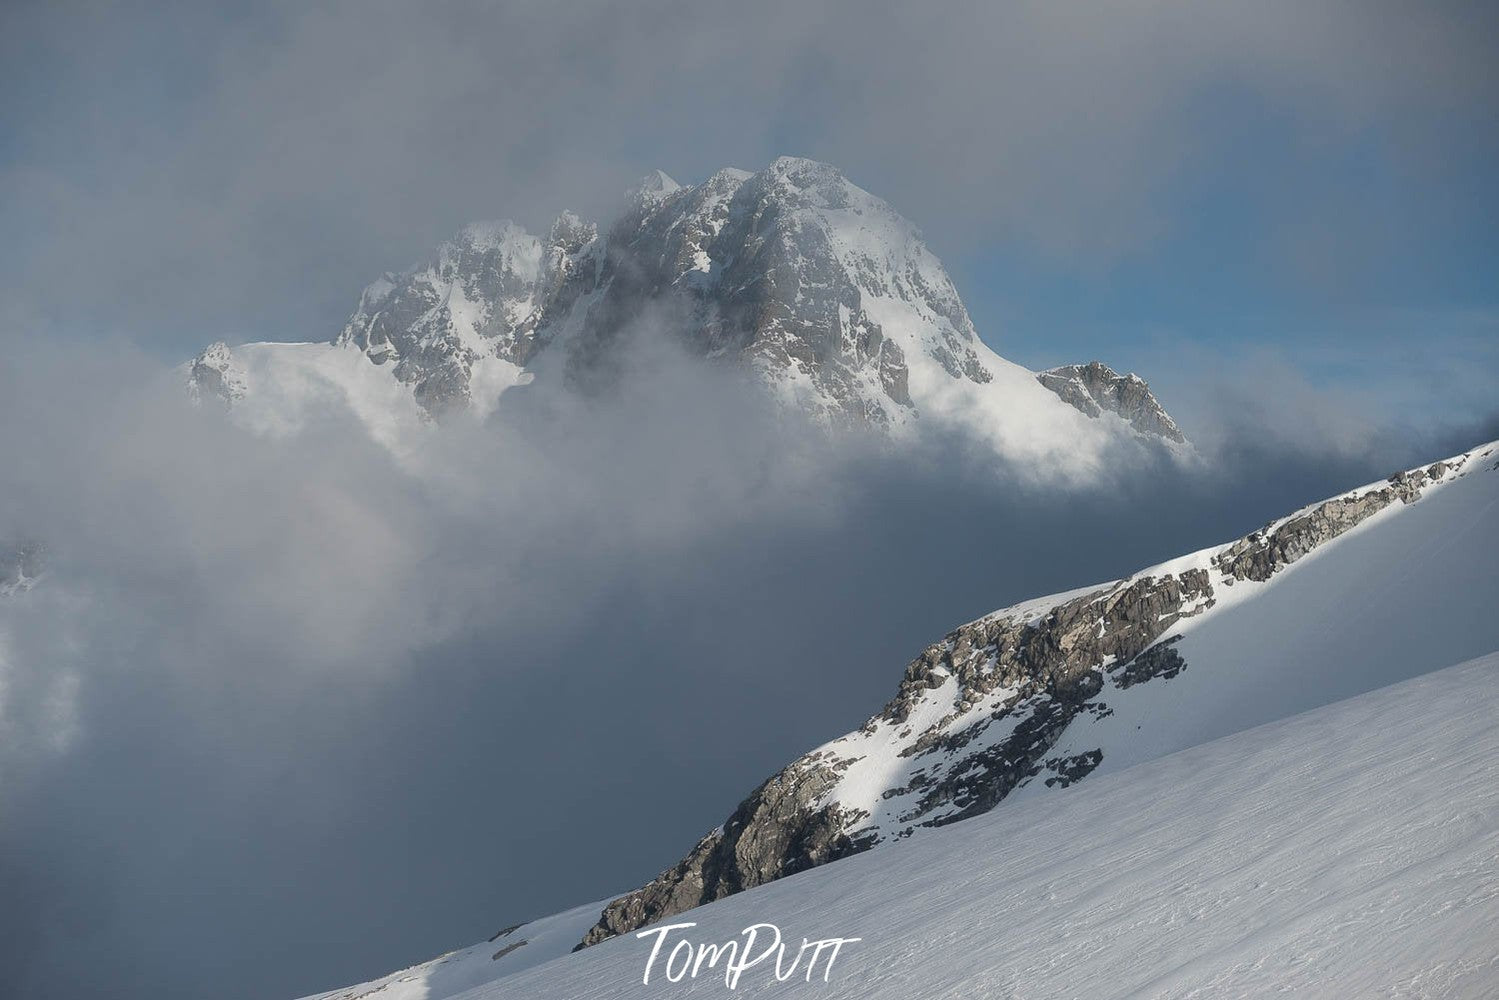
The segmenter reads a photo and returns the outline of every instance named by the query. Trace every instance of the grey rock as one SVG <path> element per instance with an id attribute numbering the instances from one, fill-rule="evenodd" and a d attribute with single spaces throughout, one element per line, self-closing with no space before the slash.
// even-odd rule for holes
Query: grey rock
<path id="1" fill-rule="evenodd" d="M 1180 444 L 1186 444 L 1186 439 L 1177 425 L 1150 391 L 1148 383 L 1133 373 L 1122 375 L 1097 360 L 1083 365 L 1060 366 L 1038 374 L 1038 380 L 1070 405 L 1092 418 L 1100 418 L 1104 412 L 1116 414 L 1132 426 L 1140 435 L 1159 437 Z"/>
<path id="2" fill-rule="evenodd" d="M 873 844 L 855 840 L 844 831 L 855 818 L 836 808 L 814 809 L 814 804 L 831 786 L 835 772 L 823 768 L 791 766 L 769 779 L 746 798 L 720 828 L 711 832 L 678 864 L 638 891 L 611 902 L 574 951 L 662 918 L 865 849 Z"/>
<path id="3" fill-rule="evenodd" d="M 1215 566 L 1223 573 L 1238 580 L 1265 581 L 1279 568 L 1300 558 L 1318 546 L 1341 534 L 1394 503 L 1411 503 L 1420 497 L 1422 489 L 1432 481 L 1445 475 L 1452 467 L 1443 461 L 1427 467 L 1399 473 L 1388 480 L 1385 486 L 1334 498 L 1305 510 L 1279 522 L 1274 522 L 1236 542 L 1215 558 Z"/>
<path id="4" fill-rule="evenodd" d="M 189 397 L 195 404 L 212 401 L 225 406 L 231 405 L 244 397 L 247 387 L 244 375 L 235 365 L 230 350 L 224 342 L 216 342 L 203 350 L 188 366 L 187 382 Z"/>
<path id="5" fill-rule="evenodd" d="M 893 407 L 911 407 L 906 358 L 863 309 L 866 294 L 919 295 L 932 311 L 947 318 L 960 333 L 942 348 L 956 375 L 987 379 L 972 348 L 973 328 L 954 290 L 909 282 L 895 289 L 876 262 L 843 259 L 810 213 L 849 206 L 851 187 L 833 167 L 784 157 L 759 174 L 724 169 L 695 187 L 654 191 L 642 198 L 609 231 L 598 280 L 601 292 L 569 350 L 568 373 L 573 384 L 596 389 L 617 374 L 616 354 L 632 333 L 632 320 L 643 315 L 663 316 L 690 354 L 738 364 L 774 381 L 793 371 L 810 379 L 836 422 L 889 423 Z M 876 397 L 860 390 L 870 382 L 881 390 Z"/>
<path id="6" fill-rule="evenodd" d="M 1046 762 L 1047 768 L 1054 772 L 1054 776 L 1045 779 L 1046 787 L 1067 787 L 1085 777 L 1095 769 L 1103 761 L 1103 752 L 1101 748 L 1097 748 L 1072 757 L 1051 759 Z"/>
<path id="7" fill-rule="evenodd" d="M 569 312 L 581 287 L 594 274 L 593 251 L 597 241 L 593 226 L 566 212 L 554 223 L 545 242 L 510 222 L 468 225 L 422 266 L 400 275 L 389 274 L 365 289 L 357 309 L 334 342 L 358 346 L 376 365 L 391 365 L 394 376 L 411 385 L 418 402 L 434 417 L 469 404 L 473 364 L 486 355 L 524 366 L 548 343 L 559 315 Z"/>
<path id="8" fill-rule="evenodd" d="M 1186 661 L 1172 646 L 1182 638 L 1174 635 L 1155 644 L 1124 665 L 1109 669 L 1116 683 L 1122 690 L 1156 678 L 1167 679 L 1173 678 L 1186 669 Z"/>

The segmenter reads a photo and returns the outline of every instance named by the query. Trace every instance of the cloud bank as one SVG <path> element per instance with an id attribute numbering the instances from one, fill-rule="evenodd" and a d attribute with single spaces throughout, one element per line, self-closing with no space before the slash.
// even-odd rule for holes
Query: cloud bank
<path id="1" fill-rule="evenodd" d="M 646 4 L 272 3 L 245 8 L 184 5 L 167 18 L 134 4 L 7 3 L 0 39 L 0 84 L 15 132 L 0 161 L 7 239 L 0 298 L 14 319 L 73 335 L 116 328 L 144 331 L 183 354 L 212 339 L 300 339 L 336 329 L 355 289 L 383 270 L 405 265 L 468 220 L 510 213 L 535 231 L 565 207 L 607 217 L 615 192 L 654 167 L 694 181 L 727 164 L 752 168 L 786 152 L 830 161 L 921 223 L 943 257 L 996 241 L 1087 268 L 1139 251 L 1229 202 L 1252 203 L 1268 269 L 1365 271 L 1366 258 L 1410 260 L 1409 235 L 1447 236 L 1463 215 L 1492 212 L 1492 200 L 1458 190 L 1469 162 L 1491 162 L 1499 149 L 1483 139 L 1499 87 L 1491 6 L 1383 3 L 1086 5 L 957 3 L 880 9 L 846 1 L 737 4 L 652 0 Z"/>
<path id="2" fill-rule="evenodd" d="M 1472 442 L 1300 440 L 1295 448 L 1228 420 L 1209 464 L 1192 471 L 1148 462 L 1087 490 L 1040 491 L 1025 471 L 974 460 L 983 450 L 950 440 L 913 455 L 855 437 L 835 439 L 771 413 L 729 377 L 658 353 L 615 393 L 584 403 L 535 407 L 503 425 L 449 424 L 433 433 L 416 466 L 396 461 L 345 414 L 329 413 L 289 438 L 258 438 L 185 401 L 179 374 L 124 346 L 79 353 L 37 346 L 0 373 L 0 536 L 44 541 L 47 571 L 34 590 L 0 603 L 0 950 L 12 981 L 28 997 L 289 996 L 360 979 L 489 934 L 497 927 L 628 887 L 667 865 L 759 779 L 805 748 L 857 724 L 888 697 L 906 660 L 953 625 L 1015 600 L 1121 575 L 1158 559 L 1236 535 L 1293 506 Z"/>

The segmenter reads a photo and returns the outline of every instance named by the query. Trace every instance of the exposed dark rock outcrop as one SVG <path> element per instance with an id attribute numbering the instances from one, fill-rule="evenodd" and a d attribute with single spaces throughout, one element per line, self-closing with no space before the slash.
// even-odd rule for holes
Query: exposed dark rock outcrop
<path id="1" fill-rule="evenodd" d="M 725 824 L 702 839 L 680 863 L 638 891 L 611 902 L 575 950 L 634 929 L 661 918 L 848 855 L 873 845 L 857 841 L 845 832 L 851 818 L 839 810 L 814 808 L 836 778 L 834 768 L 792 766 L 766 781 L 742 802 Z"/>
<path id="2" fill-rule="evenodd" d="M 1111 668 L 1110 672 L 1118 686 L 1123 689 L 1157 678 L 1170 679 L 1181 673 L 1187 666 L 1182 656 L 1172 647 L 1181 637 L 1173 636 L 1152 646 L 1121 667 Z"/>
<path id="3" fill-rule="evenodd" d="M 1266 581 L 1280 567 L 1295 561 L 1321 544 L 1341 534 L 1396 502 L 1411 503 L 1420 497 L 1422 489 L 1431 482 L 1442 477 L 1454 467 L 1444 461 L 1427 467 L 1406 471 L 1391 477 L 1384 486 L 1359 491 L 1324 502 L 1279 522 L 1274 522 L 1225 548 L 1214 560 L 1215 567 L 1236 580 Z"/>
<path id="4" fill-rule="evenodd" d="M 1087 415 L 1096 418 L 1108 411 L 1127 421 L 1139 434 L 1160 437 L 1179 444 L 1185 444 L 1186 439 L 1174 421 L 1154 397 L 1145 381 L 1133 373 L 1122 375 L 1097 360 L 1083 365 L 1066 365 L 1040 373 L 1037 377 L 1041 384 L 1056 393 L 1061 399 Z"/>
<path id="5" fill-rule="evenodd" d="M 1101 747 L 1072 757 L 1047 760 L 1047 767 L 1054 772 L 1054 776 L 1046 779 L 1045 784 L 1049 787 L 1067 787 L 1091 773 L 1102 762 L 1103 754 Z"/>

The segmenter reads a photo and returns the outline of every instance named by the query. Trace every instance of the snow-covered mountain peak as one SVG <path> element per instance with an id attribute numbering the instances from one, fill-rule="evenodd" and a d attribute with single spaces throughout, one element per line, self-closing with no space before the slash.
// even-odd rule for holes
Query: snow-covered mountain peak
<path id="1" fill-rule="evenodd" d="M 1084 381 L 1067 401 L 1054 390 L 1057 372 L 1041 377 L 998 356 L 979 337 L 952 280 L 912 223 L 828 164 L 784 156 L 756 173 L 726 167 L 696 185 L 683 186 L 659 171 L 646 178 L 622 215 L 604 229 L 564 212 L 541 239 L 509 221 L 468 225 L 418 267 L 371 282 L 332 346 L 356 350 L 402 385 L 429 417 L 457 408 L 493 409 L 500 394 L 531 380 L 542 390 L 595 392 L 631 369 L 620 361 L 650 316 L 651 328 L 707 363 L 735 366 L 756 380 L 777 403 L 827 426 L 872 425 L 897 440 L 914 441 L 925 428 L 959 430 L 1049 478 L 1087 479 L 1142 440 L 1179 443 L 1180 433 L 1152 397 L 1140 404 L 1132 381 L 1108 392 Z M 1078 404 L 1094 390 L 1125 405 Z M 319 363 L 313 383 L 346 365 Z"/>
<path id="2" fill-rule="evenodd" d="M 1096 360 L 1083 365 L 1065 365 L 1038 374 L 1038 380 L 1066 402 L 1091 417 L 1098 417 L 1105 412 L 1113 413 L 1143 434 L 1154 435 L 1179 445 L 1186 445 L 1186 439 L 1175 422 L 1158 402 L 1144 379 L 1133 373 L 1121 374 Z"/>
<path id="3" fill-rule="evenodd" d="M 650 172 L 638 182 L 628 193 L 633 200 L 644 202 L 659 202 L 680 190 L 682 186 L 665 172 L 658 169 Z"/>
<path id="4" fill-rule="evenodd" d="M 857 201 L 873 197 L 852 184 L 838 168 L 829 164 L 801 157 L 783 156 L 778 158 L 760 173 L 759 180 L 764 187 L 775 190 L 783 200 L 799 203 L 798 207 L 849 208 Z"/>
<path id="5" fill-rule="evenodd" d="M 189 397 L 195 404 L 208 400 L 215 400 L 230 405 L 244 398 L 247 391 L 247 384 L 244 372 L 236 362 L 230 349 L 224 342 L 220 341 L 207 346 L 188 366 L 186 379 Z"/>
<path id="6" fill-rule="evenodd" d="M 912 225 L 879 199 L 848 181 L 836 168 L 810 160 L 785 156 L 757 173 L 723 169 L 698 186 L 682 188 L 621 218 L 610 231 L 603 280 L 615 314 L 663 295 L 684 295 L 691 320 L 683 338 L 690 349 L 707 357 L 738 359 L 757 374 L 780 400 L 832 423 L 873 423 L 898 435 L 913 433 L 915 419 L 926 409 L 938 422 L 972 402 L 945 398 L 954 378 L 984 384 L 1006 365 L 981 345 L 952 282 Z M 584 339 L 580 368 L 607 354 L 617 331 L 593 325 Z M 1065 423 L 1071 419 L 1028 386 L 1021 386 L 1013 405 L 1052 411 Z M 1024 371 L 1008 365 L 1009 376 Z"/>

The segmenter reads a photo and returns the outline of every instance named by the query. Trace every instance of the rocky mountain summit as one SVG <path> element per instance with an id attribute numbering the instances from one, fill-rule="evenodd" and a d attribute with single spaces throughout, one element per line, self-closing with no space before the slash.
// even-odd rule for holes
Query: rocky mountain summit
<path id="1" fill-rule="evenodd" d="M 1122 375 L 1097 360 L 1084 365 L 1069 365 L 1051 369 L 1036 376 L 1042 385 L 1055 392 L 1064 401 L 1091 417 L 1098 417 L 1105 411 L 1116 414 L 1142 435 L 1153 435 L 1185 446 L 1186 439 L 1175 422 L 1160 405 L 1143 379 L 1133 373 Z"/>
<path id="2" fill-rule="evenodd" d="M 232 405 L 245 397 L 247 387 L 244 372 L 235 364 L 231 349 L 223 342 L 215 342 L 207 347 L 189 363 L 187 371 L 187 387 L 190 398 L 196 403 L 208 400 L 214 400 L 227 405 Z"/>
<path id="3" fill-rule="evenodd" d="M 279 345 L 281 382 L 296 347 L 317 380 L 367 381 L 322 357 L 329 349 L 355 354 L 406 389 L 429 418 L 463 407 L 489 412 L 503 393 L 527 382 L 600 392 L 621 375 L 620 356 L 641 336 L 662 331 L 691 357 L 748 373 L 780 402 L 828 425 L 876 426 L 894 437 L 909 437 L 923 424 L 974 430 L 1005 454 L 1040 458 L 1064 449 L 1096 457 L 1120 439 L 1153 440 L 1176 450 L 1186 440 L 1140 378 L 1119 375 L 1099 363 L 1035 374 L 998 356 L 981 341 L 952 281 L 911 223 L 828 164 L 784 156 L 758 172 L 722 169 L 698 185 L 682 186 L 658 171 L 631 193 L 623 213 L 603 229 L 564 212 L 541 238 L 510 222 L 469 225 L 420 266 L 369 284 L 343 329 L 325 345 Z M 269 378 L 262 356 L 278 345 L 213 346 L 188 367 L 190 391 L 240 404 Z"/>
<path id="4" fill-rule="evenodd" d="M 909 663 L 890 702 L 859 729 L 806 753 L 764 782 L 678 863 L 641 888 L 610 903 L 580 944 L 581 948 L 769 881 L 988 811 L 1013 794 L 1068 787 L 1113 757 L 1127 764 L 1192 744 L 1213 719 L 1233 716 L 1238 702 L 1262 697 L 1274 681 L 1268 664 L 1259 679 L 1221 666 L 1241 656 L 1245 631 L 1234 618 L 1267 607 L 1288 634 L 1310 603 L 1318 616 L 1334 613 L 1342 593 L 1399 570 L 1413 551 L 1452 546 L 1455 531 L 1470 531 L 1492 512 L 1499 487 L 1498 443 L 1308 506 L 1233 542 L 1146 569 L 1126 579 L 1005 608 L 953 630 Z M 1335 583 L 1318 582 L 1311 594 L 1282 598 L 1279 612 L 1272 596 L 1290 569 L 1373 520 L 1388 517 L 1450 489 L 1476 513 L 1432 514 L 1425 533 L 1339 567 L 1336 552 L 1314 561 Z M 1325 617 L 1307 621 L 1308 634 L 1328 631 Z M 1309 682 L 1278 659 L 1274 669 L 1291 670 L 1292 684 Z"/>

